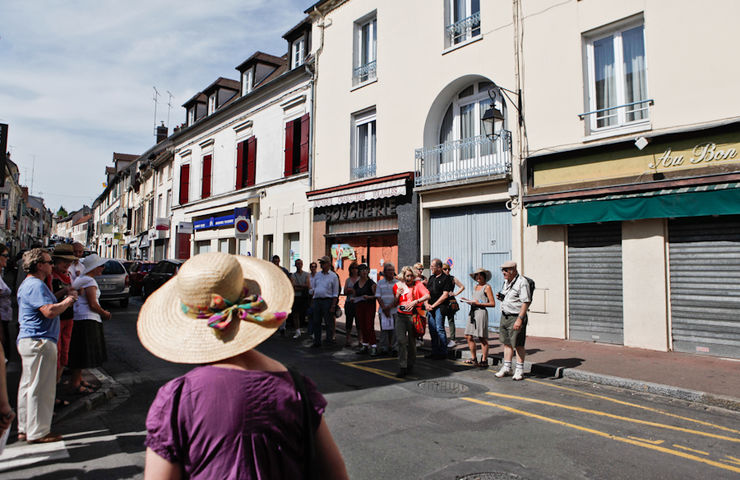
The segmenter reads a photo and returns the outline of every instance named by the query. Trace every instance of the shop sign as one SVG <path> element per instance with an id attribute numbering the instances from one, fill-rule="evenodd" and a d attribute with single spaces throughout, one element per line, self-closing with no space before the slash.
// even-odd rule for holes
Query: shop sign
<path id="1" fill-rule="evenodd" d="M 170 229 L 170 222 L 169 218 L 165 217 L 157 217 L 155 220 L 155 229 L 158 230 L 162 230 L 166 231 Z"/>
<path id="2" fill-rule="evenodd" d="M 396 200 L 393 198 L 385 198 L 361 203 L 348 204 L 327 208 L 326 212 L 329 222 L 337 222 L 378 218 L 397 216 L 397 211 Z"/>
<path id="3" fill-rule="evenodd" d="M 737 158 L 737 150 L 731 147 L 724 149 L 718 148 L 716 143 L 709 142 L 700 144 L 694 146 L 691 154 L 687 159 L 685 154 L 673 154 L 671 148 L 667 148 L 662 155 L 648 165 L 649 168 L 654 169 L 660 167 L 667 168 L 680 166 L 686 164 L 694 165 Z"/>
<path id="4" fill-rule="evenodd" d="M 233 225 L 235 217 L 232 213 L 228 215 L 216 217 L 210 217 L 205 219 L 199 220 L 193 222 L 193 227 L 196 231 L 205 229 L 216 228 L 220 227 Z"/>
<path id="5" fill-rule="evenodd" d="M 191 222 L 178 222 L 177 228 L 177 232 L 180 234 L 187 234 L 189 235 L 193 233 L 193 223 Z"/>

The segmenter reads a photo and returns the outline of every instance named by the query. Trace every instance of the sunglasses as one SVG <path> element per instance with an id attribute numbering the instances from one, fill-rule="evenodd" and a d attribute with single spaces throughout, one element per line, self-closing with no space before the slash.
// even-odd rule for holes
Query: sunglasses
<path id="1" fill-rule="evenodd" d="M 6 253 L 2 254 L 0 254 L 0 256 L 8 258 L 10 257 L 10 255 Z"/>

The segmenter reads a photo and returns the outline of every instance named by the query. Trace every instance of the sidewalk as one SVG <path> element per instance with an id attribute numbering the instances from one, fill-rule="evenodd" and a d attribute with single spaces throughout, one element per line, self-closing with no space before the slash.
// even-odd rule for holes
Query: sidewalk
<path id="1" fill-rule="evenodd" d="M 540 337 L 527 337 L 526 348 L 525 370 L 535 374 L 566 378 L 608 385 L 661 395 L 740 411 L 740 360 L 672 352 L 664 352 L 597 343 Z M 503 350 L 496 334 L 492 334 L 489 340 L 489 355 L 495 364 L 502 362 Z M 470 359 L 470 352 L 464 340 L 463 329 L 457 329 L 458 356 Z M 425 337 L 425 348 L 429 347 L 430 339 L 428 331 Z M 338 322 L 338 330 L 345 331 L 344 322 Z"/>

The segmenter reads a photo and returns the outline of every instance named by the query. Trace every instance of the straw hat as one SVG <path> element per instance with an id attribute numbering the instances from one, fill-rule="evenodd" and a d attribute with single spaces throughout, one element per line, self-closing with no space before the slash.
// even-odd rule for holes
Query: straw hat
<path id="1" fill-rule="evenodd" d="M 470 274 L 470 277 L 474 280 L 476 280 L 476 275 L 480 274 L 484 274 L 486 282 L 490 281 L 492 277 L 492 273 L 490 271 L 483 268 L 478 268 L 477 270 Z"/>
<path id="2" fill-rule="evenodd" d="M 100 257 L 96 254 L 92 254 L 80 260 L 84 266 L 84 270 L 83 274 L 87 274 L 96 268 L 105 264 L 107 260 Z"/>
<path id="3" fill-rule="evenodd" d="M 73 246 L 69 244 L 59 244 L 54 247 L 52 255 L 53 258 L 59 258 L 72 261 L 77 260 L 77 258 L 74 254 Z"/>
<path id="4" fill-rule="evenodd" d="M 183 264 L 177 275 L 154 292 L 141 308 L 137 324 L 138 336 L 143 346 L 156 356 L 172 362 L 190 364 L 211 363 L 238 355 L 254 348 L 274 333 L 290 311 L 294 296 L 292 284 L 282 270 L 269 262 L 251 257 L 212 252 L 194 256 Z"/>

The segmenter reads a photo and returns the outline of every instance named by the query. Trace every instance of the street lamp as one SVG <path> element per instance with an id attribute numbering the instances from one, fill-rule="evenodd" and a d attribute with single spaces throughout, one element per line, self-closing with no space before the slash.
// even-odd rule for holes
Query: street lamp
<path id="1" fill-rule="evenodd" d="M 523 125 L 523 120 L 521 108 L 521 91 L 517 92 L 498 86 L 494 82 L 488 92 L 489 97 L 491 100 L 491 105 L 484 113 L 481 118 L 484 130 L 487 137 L 493 140 L 498 136 L 503 128 L 503 124 L 504 116 L 501 110 L 496 107 L 496 98 L 501 98 L 503 103 L 506 97 L 518 113 L 518 121 L 520 126 Z M 517 96 L 517 101 L 515 104 L 506 92 Z"/>

